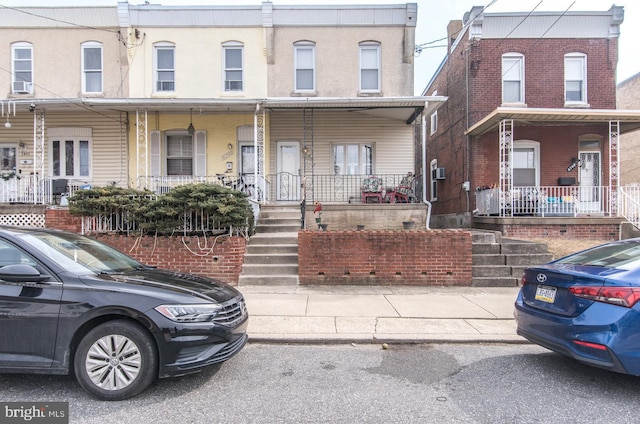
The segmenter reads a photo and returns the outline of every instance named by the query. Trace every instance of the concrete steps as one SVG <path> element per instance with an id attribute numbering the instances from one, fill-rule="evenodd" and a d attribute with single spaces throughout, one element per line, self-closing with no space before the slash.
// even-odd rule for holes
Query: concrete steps
<path id="1" fill-rule="evenodd" d="M 260 215 L 256 227 L 256 233 L 250 239 L 247 245 L 243 265 L 238 284 L 240 286 L 256 285 L 275 286 L 291 285 L 295 287 L 298 283 L 298 244 L 297 233 L 301 226 L 300 209 L 298 205 L 290 206 L 267 205 L 261 207 Z"/>
<path id="2" fill-rule="evenodd" d="M 510 239 L 503 239 L 499 233 L 485 232 L 474 232 L 472 236 L 472 285 L 476 287 L 514 287 L 518 286 L 525 268 L 529 266 L 542 264 L 552 260 L 552 256 L 548 251 L 546 244 L 529 242 L 529 241 Z"/>

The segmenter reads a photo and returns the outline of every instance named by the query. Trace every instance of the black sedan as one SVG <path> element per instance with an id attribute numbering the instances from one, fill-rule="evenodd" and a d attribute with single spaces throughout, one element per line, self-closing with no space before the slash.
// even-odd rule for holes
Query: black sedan
<path id="1" fill-rule="evenodd" d="M 234 287 L 204 277 L 158 269 L 144 265 L 105 244 L 81 235 L 53 230 L 0 227 L 0 372 L 66 374 L 73 372 L 81 386 L 96 397 L 106 400 L 122 400 L 139 394 L 157 378 L 182 375 L 198 371 L 209 365 L 225 361 L 240 351 L 247 341 L 246 331 L 248 315 L 243 297 Z"/>

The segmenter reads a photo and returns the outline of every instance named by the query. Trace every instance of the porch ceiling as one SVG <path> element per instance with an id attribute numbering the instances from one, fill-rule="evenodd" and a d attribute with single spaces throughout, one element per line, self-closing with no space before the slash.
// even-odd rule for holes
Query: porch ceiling
<path id="1" fill-rule="evenodd" d="M 498 108 L 465 131 L 467 135 L 477 136 L 493 130 L 497 130 L 500 122 L 505 119 L 514 121 L 514 126 L 531 125 L 556 125 L 579 124 L 607 123 L 611 121 L 620 121 L 621 134 L 640 129 L 640 110 L 622 110 L 612 109 L 608 110 L 572 109 L 538 109 L 516 108 Z"/>
<path id="2" fill-rule="evenodd" d="M 117 99 L 92 98 L 74 99 L 23 99 L 15 101 L 17 109 L 26 111 L 33 104 L 39 109 L 43 109 L 51 111 L 68 111 L 81 109 L 99 111 L 124 111 L 133 112 L 140 109 L 145 109 L 167 113 L 188 113 L 191 108 L 194 113 L 206 114 L 211 113 L 253 113 L 257 108 L 270 110 L 301 109 L 348 110 L 391 119 L 405 120 L 409 124 L 424 108 L 427 116 L 436 111 L 440 106 L 446 102 L 447 97 L 439 96 L 412 96 L 408 97 L 361 97 L 351 98 L 345 97 L 325 98 L 317 97 L 249 99 L 197 99 L 193 98 Z"/>

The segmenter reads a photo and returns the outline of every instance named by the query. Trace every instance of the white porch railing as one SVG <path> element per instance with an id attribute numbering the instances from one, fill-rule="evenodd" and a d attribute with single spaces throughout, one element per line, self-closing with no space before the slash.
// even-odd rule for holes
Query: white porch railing
<path id="1" fill-rule="evenodd" d="M 33 175 L 28 176 L 14 177 L 6 179 L 0 179 L 0 203 L 19 204 L 59 204 L 64 197 L 71 195 L 77 190 L 83 187 L 86 183 L 52 177 L 39 178 Z"/>
<path id="2" fill-rule="evenodd" d="M 640 230 L 640 185 L 629 185 L 627 186 L 620 187 L 619 194 L 619 213 L 633 225 Z"/>
<path id="3" fill-rule="evenodd" d="M 476 215 L 485 216 L 491 215 L 500 216 L 534 216 L 545 217 L 564 216 L 568 217 L 575 216 L 610 216 L 609 186 L 582 187 L 574 186 L 529 186 L 525 187 L 516 187 L 504 194 L 499 187 L 476 191 Z"/>

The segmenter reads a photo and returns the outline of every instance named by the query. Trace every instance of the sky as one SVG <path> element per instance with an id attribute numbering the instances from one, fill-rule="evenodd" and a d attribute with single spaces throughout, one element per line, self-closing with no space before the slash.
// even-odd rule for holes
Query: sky
<path id="1" fill-rule="evenodd" d="M 625 16 L 621 28 L 621 35 L 619 41 L 619 58 L 617 74 L 617 81 L 621 82 L 640 72 L 640 60 L 634 47 L 634 41 L 640 39 L 640 2 L 636 0 L 621 0 L 617 3 L 611 0 L 396 0 L 271 0 L 275 5 L 334 4 L 387 4 L 418 3 L 418 16 L 416 32 L 416 45 L 427 45 L 415 59 L 415 94 L 420 95 L 446 55 L 446 28 L 449 21 L 462 19 L 464 14 L 474 6 L 489 6 L 485 11 L 493 12 L 554 11 L 605 11 L 610 9 L 613 4 L 624 7 Z M 118 0 L 0 0 L 0 6 L 16 7 L 21 6 L 71 6 L 102 5 L 115 6 Z M 151 0 L 150 3 L 167 6 L 178 5 L 259 5 L 263 0 Z M 129 4 L 143 4 L 144 0 L 129 0 Z"/>

